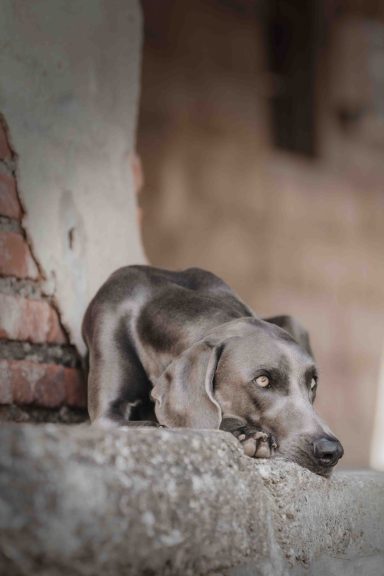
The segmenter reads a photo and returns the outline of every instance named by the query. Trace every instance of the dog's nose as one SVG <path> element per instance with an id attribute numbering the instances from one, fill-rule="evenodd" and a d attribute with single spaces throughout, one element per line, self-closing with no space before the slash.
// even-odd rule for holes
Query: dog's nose
<path id="1" fill-rule="evenodd" d="M 343 456 L 344 452 L 343 448 L 340 442 L 335 438 L 328 436 L 323 436 L 313 441 L 313 452 L 316 459 L 324 466 L 328 466 L 330 467 L 335 465 L 339 459 Z"/>

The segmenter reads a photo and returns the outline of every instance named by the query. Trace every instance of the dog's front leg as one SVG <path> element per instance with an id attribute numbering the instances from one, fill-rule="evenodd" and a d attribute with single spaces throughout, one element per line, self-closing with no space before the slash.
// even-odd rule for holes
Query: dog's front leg
<path id="1" fill-rule="evenodd" d="M 220 429 L 231 433 L 238 439 L 242 446 L 245 454 L 250 457 L 257 458 L 271 458 L 277 447 L 276 439 L 269 433 L 267 433 L 260 428 L 249 425 L 243 421 L 234 417 L 224 417 L 220 425 Z"/>

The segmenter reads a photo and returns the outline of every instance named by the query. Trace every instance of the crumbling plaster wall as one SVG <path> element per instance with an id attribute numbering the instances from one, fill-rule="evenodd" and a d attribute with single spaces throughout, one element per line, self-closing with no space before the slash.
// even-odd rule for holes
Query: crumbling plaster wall
<path id="1" fill-rule="evenodd" d="M 0 0 L 0 109 L 8 125 L 13 147 L 18 156 L 17 166 L 19 191 L 26 213 L 24 224 L 34 252 L 46 277 L 46 290 L 55 296 L 65 325 L 72 341 L 80 351 L 84 351 L 80 329 L 82 316 L 88 301 L 108 275 L 119 266 L 145 261 L 136 216 L 133 165 L 138 100 L 141 34 L 141 15 L 138 0 L 41 0 L 37 2 Z"/>

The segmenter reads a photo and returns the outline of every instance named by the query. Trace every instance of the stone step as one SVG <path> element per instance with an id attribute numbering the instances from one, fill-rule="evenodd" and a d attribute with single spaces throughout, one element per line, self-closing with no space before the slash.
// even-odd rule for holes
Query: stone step
<path id="1" fill-rule="evenodd" d="M 122 429 L 106 432 L 81 426 L 5 424 L 0 430 L 0 573 L 5 575 L 74 576 L 166 575 L 259 576 L 359 574 L 380 576 L 384 574 L 384 475 L 368 471 L 336 472 L 329 481 L 295 465 L 281 461 L 252 460 L 243 455 L 236 440 L 225 432 L 152 429 Z"/>

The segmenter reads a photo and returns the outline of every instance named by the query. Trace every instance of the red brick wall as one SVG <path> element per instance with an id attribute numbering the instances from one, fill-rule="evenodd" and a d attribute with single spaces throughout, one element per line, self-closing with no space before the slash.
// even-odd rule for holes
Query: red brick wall
<path id="1" fill-rule="evenodd" d="M 0 417 L 28 420 L 44 412 L 44 420 L 53 417 L 60 419 L 72 419 L 67 415 L 73 410 L 85 415 L 86 401 L 86 386 L 80 367 L 80 361 L 75 348 L 69 345 L 67 334 L 61 324 L 59 314 L 53 298 L 44 293 L 44 277 L 29 243 L 22 223 L 23 211 L 17 191 L 16 156 L 10 145 L 5 122 L 0 118 L 0 392 Z"/>

